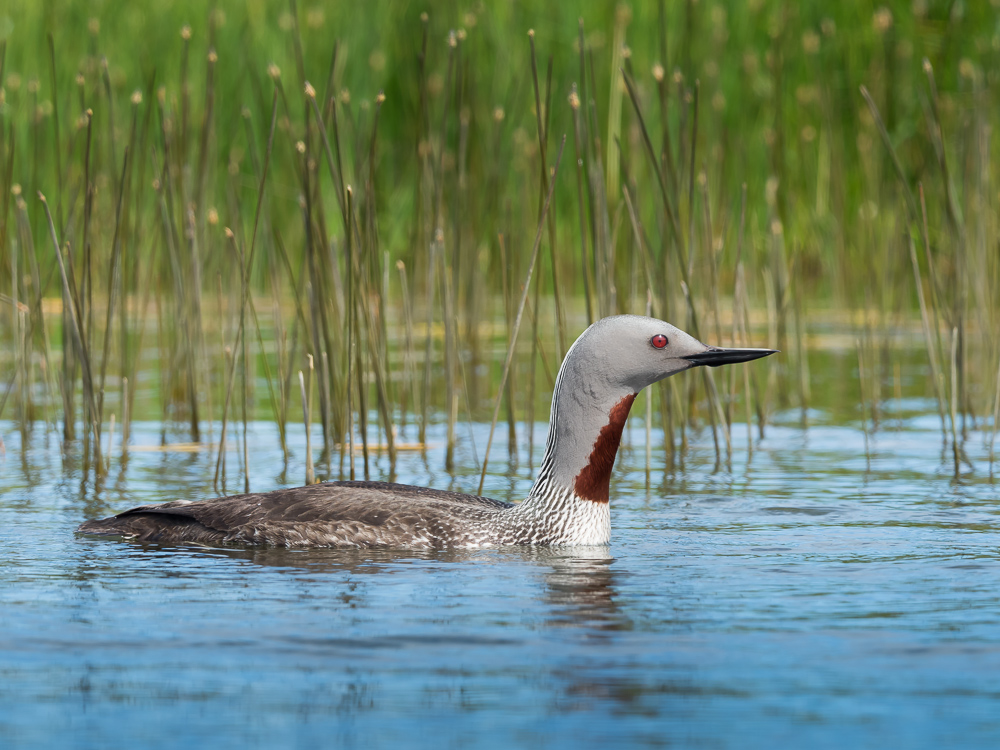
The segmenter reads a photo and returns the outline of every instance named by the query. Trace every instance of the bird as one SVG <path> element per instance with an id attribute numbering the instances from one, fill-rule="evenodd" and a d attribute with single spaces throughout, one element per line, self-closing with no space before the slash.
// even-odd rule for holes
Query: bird
<path id="1" fill-rule="evenodd" d="M 746 362 L 777 353 L 776 349 L 711 347 L 665 321 L 633 314 L 604 317 L 588 327 L 568 350 L 556 378 L 545 450 L 534 484 L 524 501 L 513 503 L 451 491 L 375 481 L 338 481 L 195 501 L 183 500 L 139 506 L 108 518 L 86 521 L 77 528 L 79 533 L 117 536 L 139 542 L 183 545 L 432 549 L 454 549 L 513 546 L 606 545 L 610 542 L 610 480 L 624 425 L 637 394 L 649 385 L 696 366 L 718 366 Z"/>

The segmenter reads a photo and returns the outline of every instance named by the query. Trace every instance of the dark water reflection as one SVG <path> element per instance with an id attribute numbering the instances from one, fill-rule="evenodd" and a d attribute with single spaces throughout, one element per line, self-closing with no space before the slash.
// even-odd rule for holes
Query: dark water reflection
<path id="1" fill-rule="evenodd" d="M 631 424 L 613 487 L 613 540 L 609 547 L 556 550 L 487 550 L 435 553 L 174 548 L 75 537 L 78 521 L 143 502 L 209 495 L 214 459 L 210 454 L 136 450 L 99 485 L 81 478 L 79 456 L 61 453 L 57 440 L 40 425 L 23 452 L 14 426 L 0 424 L 7 454 L 0 461 L 0 741 L 2 747 L 350 746 L 463 747 L 467 746 L 930 747 L 995 747 L 1000 740 L 1000 505 L 980 434 L 966 446 L 974 468 L 955 483 L 932 417 L 912 414 L 874 435 L 868 454 L 858 427 L 819 423 L 803 432 L 792 414 L 749 450 L 739 429 L 733 467 L 714 473 L 710 437 L 698 434 L 684 474 L 666 478 L 658 450 L 647 487 L 641 422 Z M 486 427 L 478 424 L 460 446 L 460 474 L 445 475 L 440 446 L 427 456 L 401 453 L 400 480 L 470 491 L 476 483 L 473 443 L 482 447 Z M 270 427 L 256 424 L 251 433 L 254 490 L 293 482 L 304 473 L 301 442 L 284 468 Z M 515 500 L 531 486 L 525 458 L 514 473 L 489 477 L 489 494 Z M 156 446 L 160 425 L 137 425 L 136 448 Z"/>

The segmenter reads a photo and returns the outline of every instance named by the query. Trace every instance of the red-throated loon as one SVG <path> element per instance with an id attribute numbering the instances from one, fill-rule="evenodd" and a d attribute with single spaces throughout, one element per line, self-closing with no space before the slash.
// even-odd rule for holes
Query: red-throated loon
<path id="1" fill-rule="evenodd" d="M 198 501 L 177 501 L 137 507 L 112 517 L 83 523 L 79 532 L 114 535 L 150 542 L 325 547 L 463 548 L 517 545 L 607 545 L 610 537 L 609 480 L 625 422 L 637 393 L 647 386 L 697 365 L 715 366 L 750 361 L 776 352 L 770 349 L 730 349 L 707 346 L 668 323 L 648 317 L 622 315 L 602 319 L 589 327 L 568 350 L 556 380 L 545 453 L 534 485 L 524 501 L 515 504 L 459 493 L 383 482 L 334 482 Z"/>

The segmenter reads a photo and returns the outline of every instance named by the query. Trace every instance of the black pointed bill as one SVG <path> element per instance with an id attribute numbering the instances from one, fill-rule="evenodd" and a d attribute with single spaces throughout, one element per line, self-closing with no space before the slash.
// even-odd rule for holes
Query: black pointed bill
<path id="1" fill-rule="evenodd" d="M 701 353 L 680 357 L 696 365 L 715 367 L 723 365 L 746 362 L 761 358 L 778 352 L 778 350 L 755 348 L 730 348 L 710 347 Z"/>

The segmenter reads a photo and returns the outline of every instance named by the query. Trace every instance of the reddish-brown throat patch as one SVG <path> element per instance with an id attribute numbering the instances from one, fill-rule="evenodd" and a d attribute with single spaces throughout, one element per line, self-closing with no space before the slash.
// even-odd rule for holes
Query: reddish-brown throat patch
<path id="1" fill-rule="evenodd" d="M 574 479 L 574 491 L 578 497 L 600 503 L 609 503 L 609 493 L 610 477 L 625 423 L 637 394 L 631 394 L 624 397 L 611 408 L 609 415 L 609 421 L 601 430 L 595 442 L 587 464 Z"/>

